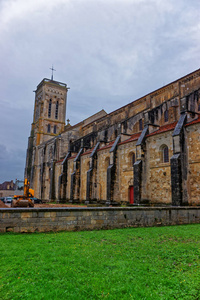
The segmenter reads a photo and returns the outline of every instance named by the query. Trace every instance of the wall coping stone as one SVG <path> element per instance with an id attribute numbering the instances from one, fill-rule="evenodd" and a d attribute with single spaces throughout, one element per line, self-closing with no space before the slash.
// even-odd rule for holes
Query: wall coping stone
<path id="1" fill-rule="evenodd" d="M 192 210 L 196 210 L 200 209 L 200 206 L 167 206 L 165 207 L 63 207 L 57 208 L 59 207 L 37 208 L 0 208 L 0 212 L 46 212 L 51 211 L 49 212 L 56 211 L 103 211 L 107 211 L 112 210 L 110 211 L 127 210 L 131 210 L 129 211 L 136 210 L 144 211 L 147 210 Z"/>

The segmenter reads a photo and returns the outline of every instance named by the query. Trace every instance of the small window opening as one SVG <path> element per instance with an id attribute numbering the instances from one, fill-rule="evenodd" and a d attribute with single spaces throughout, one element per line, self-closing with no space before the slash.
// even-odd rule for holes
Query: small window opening
<path id="1" fill-rule="evenodd" d="M 55 124 L 54 126 L 54 134 L 56 134 L 57 130 L 57 126 Z"/>
<path id="2" fill-rule="evenodd" d="M 167 122 L 168 122 L 168 118 L 169 120 L 168 115 L 168 110 L 165 110 L 164 115 L 164 121 Z"/>
<path id="3" fill-rule="evenodd" d="M 52 104 L 52 100 L 50 98 L 49 104 L 48 113 L 48 117 L 51 118 L 51 110 Z"/>
<path id="4" fill-rule="evenodd" d="M 140 131 L 143 130 L 143 126 L 142 119 L 140 119 L 139 122 L 139 129 Z"/>
<path id="5" fill-rule="evenodd" d="M 47 132 L 50 133 L 50 128 L 51 130 L 50 125 L 51 124 L 48 124 L 47 128 Z"/>
<path id="6" fill-rule="evenodd" d="M 135 161 L 135 153 L 133 153 L 132 156 L 132 165 L 134 165 Z"/>
<path id="7" fill-rule="evenodd" d="M 156 110 L 156 120 L 158 120 L 158 110 Z"/>
<path id="8" fill-rule="evenodd" d="M 163 149 L 163 161 L 164 163 L 169 162 L 169 151 L 167 146 L 166 145 Z"/>
<path id="9" fill-rule="evenodd" d="M 58 108 L 59 104 L 57 100 L 56 104 L 55 117 L 55 119 L 58 119 Z"/>

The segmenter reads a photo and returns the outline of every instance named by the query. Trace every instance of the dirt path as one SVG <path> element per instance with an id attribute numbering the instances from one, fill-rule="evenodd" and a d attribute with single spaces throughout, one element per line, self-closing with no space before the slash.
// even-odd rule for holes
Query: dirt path
<path id="1" fill-rule="evenodd" d="M 53 207 L 51 208 L 56 207 L 87 207 L 86 205 L 82 205 L 66 204 L 55 204 L 48 203 L 44 204 L 35 204 L 34 207 L 37 208 L 41 208 L 39 207 L 44 208 L 46 208 L 51 207 L 49 208 Z"/>
<path id="2" fill-rule="evenodd" d="M 50 208 L 59 207 L 57 208 L 62 207 L 87 207 L 86 205 L 82 205 L 66 204 L 61 204 L 57 203 L 59 204 L 48 203 L 45 203 L 41 204 L 35 204 L 34 207 L 37 208 Z M 10 205 L 8 205 L 4 204 L 0 199 L 0 208 L 10 208 Z"/>

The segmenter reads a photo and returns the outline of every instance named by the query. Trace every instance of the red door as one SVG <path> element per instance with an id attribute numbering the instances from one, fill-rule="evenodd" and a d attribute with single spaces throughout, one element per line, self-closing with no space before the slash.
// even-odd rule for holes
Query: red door
<path id="1" fill-rule="evenodd" d="M 133 204 L 134 202 L 134 190 L 133 186 L 129 186 L 129 200 L 130 204 Z"/>

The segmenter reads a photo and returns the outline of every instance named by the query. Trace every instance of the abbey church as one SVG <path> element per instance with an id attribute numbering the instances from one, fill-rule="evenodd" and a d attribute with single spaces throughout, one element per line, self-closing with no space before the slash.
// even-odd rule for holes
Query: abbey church
<path id="1" fill-rule="evenodd" d="M 28 144 L 25 173 L 25 178 L 29 179 L 31 187 L 35 190 L 35 197 L 45 200 L 50 200 L 60 202 L 101 203 L 107 205 L 129 204 L 170 205 L 178 206 L 183 205 L 200 205 L 200 69 L 191 73 L 116 110 L 108 114 L 102 110 L 73 126 L 65 123 L 66 115 L 66 105 L 68 89 L 67 84 L 44 78 L 37 87 L 35 94 L 35 101 L 33 121 Z"/>

